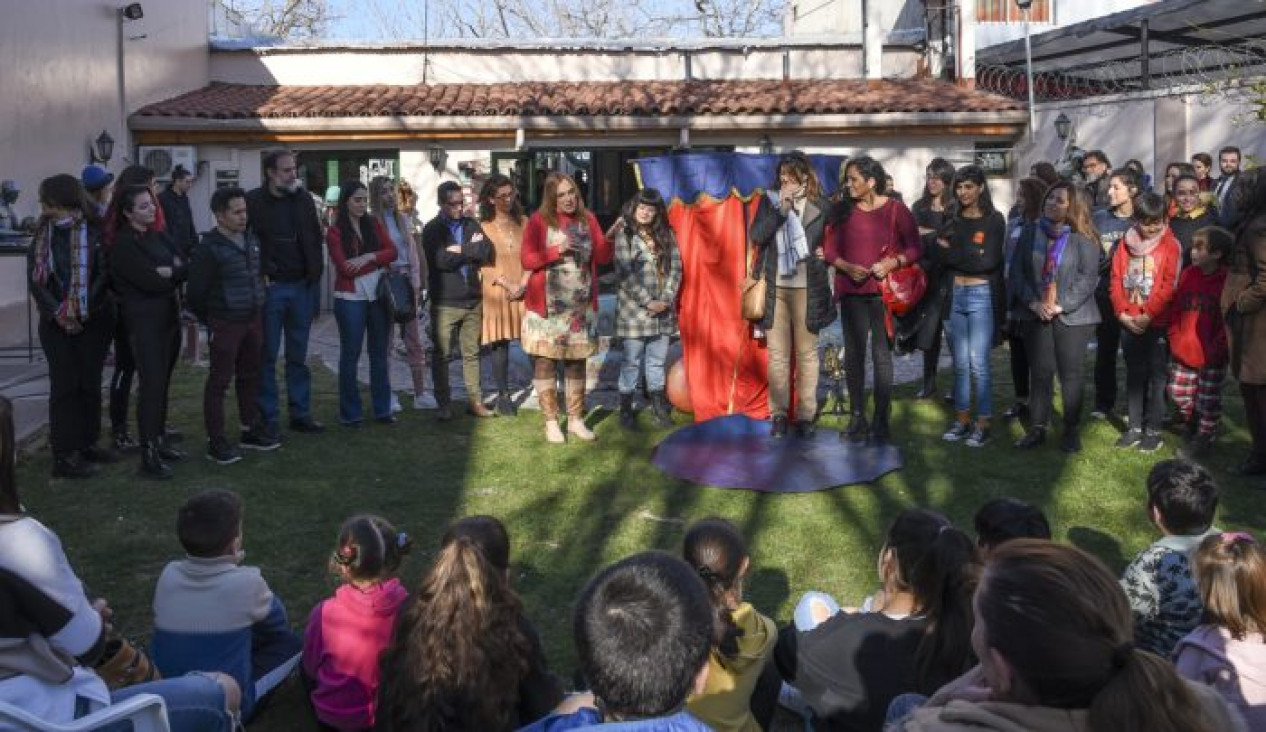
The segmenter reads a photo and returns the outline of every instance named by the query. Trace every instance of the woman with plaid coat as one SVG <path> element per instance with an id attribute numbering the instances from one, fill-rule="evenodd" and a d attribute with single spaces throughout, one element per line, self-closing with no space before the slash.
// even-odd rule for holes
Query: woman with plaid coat
<path id="1" fill-rule="evenodd" d="M 624 205 L 621 221 L 615 225 L 614 258 L 618 287 L 618 306 L 616 333 L 621 340 L 623 357 L 618 383 L 620 395 L 620 426 L 632 430 L 636 425 L 634 397 L 643 363 L 656 427 L 671 426 L 671 409 L 665 394 L 666 374 L 665 364 L 671 339 L 678 331 L 676 312 L 677 298 L 682 279 L 681 259 L 674 234 L 668 223 L 666 206 L 661 194 L 655 188 L 644 188 Z"/>

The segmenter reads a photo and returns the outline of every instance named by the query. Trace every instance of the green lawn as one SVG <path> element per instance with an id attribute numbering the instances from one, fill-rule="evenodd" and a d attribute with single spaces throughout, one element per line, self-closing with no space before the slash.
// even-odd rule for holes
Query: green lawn
<path id="1" fill-rule="evenodd" d="M 246 562 L 260 566 L 299 628 L 313 605 L 335 588 L 325 562 L 341 520 L 357 512 L 379 512 L 414 537 L 419 548 L 402 569 L 405 585 L 416 585 L 447 521 L 471 513 L 492 513 L 508 524 L 513 542 L 514 582 L 542 636 L 554 669 L 567 678 L 574 666 L 569 638 L 569 602 L 593 570 L 629 553 L 653 547 L 677 552 L 686 523 L 713 514 L 734 520 L 749 538 L 755 570 L 748 593 L 758 608 L 785 623 L 798 593 L 810 588 L 825 589 L 854 604 L 875 584 L 874 560 L 887 523 L 906 506 L 930 506 L 967 528 L 978 505 L 991 498 L 1012 495 L 1045 507 L 1058 539 L 1070 541 L 1101 556 L 1116 571 L 1155 537 L 1142 504 L 1144 476 L 1152 462 L 1171 453 L 1178 440 L 1170 434 L 1165 452 L 1150 456 L 1113 450 L 1118 431 L 1103 421 L 1085 425 L 1085 452 L 1070 458 L 1054 446 L 1024 454 L 1009 447 L 1020 427 L 1000 428 L 995 442 L 978 451 L 939 440 L 949 412 L 939 403 L 914 403 L 910 386 L 898 390 L 892 431 L 904 452 L 907 467 L 873 485 L 851 486 L 805 495 L 767 495 L 702 487 L 668 479 L 649 463 L 650 449 L 662 435 L 646 426 L 638 434 L 624 434 L 611 413 L 592 415 L 600 440 L 593 445 L 546 446 L 538 412 L 524 412 L 518 419 L 435 421 L 433 412 L 405 412 L 396 427 L 374 425 L 355 431 L 333 427 L 322 436 L 288 435 L 283 449 L 222 468 L 202 458 L 201 385 L 206 371 L 181 367 L 172 393 L 172 416 L 193 456 L 169 483 L 138 480 L 132 460 L 111 468 L 100 480 L 49 482 L 50 456 L 43 450 L 20 463 L 20 483 L 28 510 L 58 533 L 89 593 L 109 598 L 119 627 L 135 640 L 147 639 L 154 582 L 164 563 L 180 555 L 173 528 L 176 509 L 187 496 L 205 487 L 230 488 L 244 495 Z M 1235 385 L 1227 385 L 1229 430 L 1212 459 L 1224 492 L 1218 524 L 1261 534 L 1266 527 L 1266 503 L 1249 483 L 1224 472 L 1243 455 L 1247 441 Z M 299 695 L 292 691 L 251 726 L 258 730 L 302 729 L 307 722 Z M 316 417 L 333 426 L 336 400 L 332 375 L 317 368 Z M 1000 411 L 1010 400 L 1002 359 L 994 370 Z"/>

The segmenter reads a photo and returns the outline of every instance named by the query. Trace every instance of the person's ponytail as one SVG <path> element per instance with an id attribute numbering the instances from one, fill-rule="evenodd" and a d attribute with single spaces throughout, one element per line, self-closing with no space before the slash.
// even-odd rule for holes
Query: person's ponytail
<path id="1" fill-rule="evenodd" d="M 1219 732 L 1210 726 L 1196 695 L 1178 675 L 1169 662 L 1151 653 L 1127 647 L 1114 652 L 1113 662 L 1115 673 L 1094 698 L 1089 708 L 1088 722 L 1091 732 Z"/>
<path id="2" fill-rule="evenodd" d="M 942 525 L 922 559 L 911 571 L 910 583 L 920 610 L 927 622 L 925 633 L 916 653 L 916 675 L 920 692 L 930 693 L 971 668 L 976 663 L 971 646 L 971 636 L 974 623 L 972 597 L 979 579 L 980 568 L 974 542 L 966 534 L 947 523 Z"/>

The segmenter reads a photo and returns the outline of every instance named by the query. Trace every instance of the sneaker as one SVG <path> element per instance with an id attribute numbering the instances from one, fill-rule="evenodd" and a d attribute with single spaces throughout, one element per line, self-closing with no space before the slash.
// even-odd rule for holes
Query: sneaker
<path id="1" fill-rule="evenodd" d="M 324 426 L 309 416 L 303 418 L 292 418 L 290 421 L 290 429 L 295 432 L 313 434 L 318 434 L 324 432 Z"/>
<path id="2" fill-rule="evenodd" d="M 79 452 L 70 452 L 64 455 L 55 458 L 52 473 L 53 478 L 81 479 L 93 477 L 100 472 L 99 466 L 85 461 Z"/>
<path id="3" fill-rule="evenodd" d="M 394 392 L 391 396 L 390 409 L 391 414 L 397 414 L 402 412 L 403 408 L 398 397 Z"/>
<path id="4" fill-rule="evenodd" d="M 1034 427 L 1022 437 L 1014 443 L 1014 448 L 1023 450 L 1034 449 L 1044 444 L 1046 437 L 1046 429 L 1043 427 Z"/>
<path id="5" fill-rule="evenodd" d="M 240 447 L 260 451 L 270 451 L 278 449 L 281 445 L 280 441 L 274 437 L 268 434 L 267 430 L 261 429 L 248 429 L 241 432 Z"/>
<path id="6" fill-rule="evenodd" d="M 1097 420 L 1106 420 L 1110 418 L 1111 410 L 1100 408 L 1096 408 L 1090 412 L 1090 418 Z"/>
<path id="7" fill-rule="evenodd" d="M 80 451 L 80 455 L 82 459 L 89 463 L 100 464 L 110 464 L 117 463 L 120 459 L 119 454 L 113 450 L 108 448 L 104 448 L 96 445 L 92 445 Z"/>
<path id="8" fill-rule="evenodd" d="M 972 430 L 964 443 L 969 447 L 977 448 L 983 446 L 991 441 L 990 429 L 988 426 L 977 424 Z"/>
<path id="9" fill-rule="evenodd" d="M 1143 434 L 1142 438 L 1138 443 L 1138 449 L 1142 452 L 1149 453 L 1158 451 L 1163 445 L 1163 439 L 1161 433 L 1157 431 L 1149 431 Z"/>
<path id="10" fill-rule="evenodd" d="M 1144 435 L 1142 430 L 1130 428 L 1115 442 L 1115 447 L 1121 449 L 1127 449 L 1137 447 L 1143 441 Z"/>
<path id="11" fill-rule="evenodd" d="M 140 445 L 138 441 L 127 431 L 116 432 L 113 436 L 113 445 L 116 450 L 123 453 L 130 453 L 139 451 Z"/>
<path id="12" fill-rule="evenodd" d="M 958 442 L 970 436 L 973 432 L 971 423 L 955 420 L 950 427 L 942 436 L 943 440 L 949 442 Z"/>
<path id="13" fill-rule="evenodd" d="M 227 465 L 239 462 L 243 459 L 240 450 L 226 439 L 221 437 L 221 438 L 212 439 L 208 441 L 208 447 L 206 455 L 209 460 L 221 465 Z"/>

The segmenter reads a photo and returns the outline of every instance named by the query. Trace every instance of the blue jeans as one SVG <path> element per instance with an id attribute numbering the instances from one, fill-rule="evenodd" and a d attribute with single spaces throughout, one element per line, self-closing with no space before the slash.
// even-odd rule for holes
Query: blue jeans
<path id="1" fill-rule="evenodd" d="M 283 329 L 285 341 L 285 377 L 290 419 L 305 419 L 311 417 L 311 374 L 306 363 L 308 342 L 313 317 L 318 301 L 318 286 L 305 281 L 269 284 L 263 316 L 263 352 L 259 396 L 260 419 L 272 428 L 277 426 L 280 412 L 279 395 L 276 377 L 276 365 L 282 344 Z"/>
<path id="2" fill-rule="evenodd" d="M 338 386 L 339 396 L 339 421 L 344 424 L 354 424 L 363 421 L 363 411 L 357 372 L 363 346 L 368 339 L 371 404 L 374 418 L 390 418 L 391 391 L 388 370 L 388 348 L 390 341 L 391 325 L 386 307 L 379 301 L 360 301 L 335 298 L 334 311 L 340 339 Z"/>
<path id="3" fill-rule="evenodd" d="M 665 365 L 671 338 L 667 334 L 658 336 L 622 338 L 622 359 L 618 381 L 619 392 L 623 395 L 633 394 L 637 389 L 640 371 L 644 359 L 648 392 L 664 392 L 666 383 Z"/>
<path id="4" fill-rule="evenodd" d="M 990 284 L 970 285 L 954 284 L 953 289 L 953 303 L 944 325 L 952 348 L 955 372 L 954 391 L 955 408 L 959 413 L 970 411 L 972 382 L 975 382 L 978 417 L 992 417 L 990 353 L 994 335 L 994 318 L 992 288 Z"/>
<path id="5" fill-rule="evenodd" d="M 233 720 L 225 708 L 225 699 L 223 689 L 211 676 L 200 673 L 192 673 L 183 676 L 131 686 L 111 693 L 112 703 L 120 703 L 139 694 L 153 694 L 162 698 L 166 705 L 168 719 L 173 732 L 230 732 L 233 728 Z M 102 727 L 100 732 L 131 732 L 132 724 L 125 721 Z"/>
<path id="6" fill-rule="evenodd" d="M 896 725 L 900 723 L 916 710 L 925 706 L 930 697 L 915 693 L 905 693 L 898 695 L 889 703 L 884 722 L 885 728 L 889 725 Z"/>
<path id="7" fill-rule="evenodd" d="M 823 605 L 827 608 L 831 617 L 841 611 L 837 601 L 829 594 L 818 591 L 807 591 L 802 596 L 794 609 L 793 620 L 796 629 L 802 632 L 806 632 L 814 629 L 821 623 L 813 618 L 812 607 L 815 604 Z"/>

